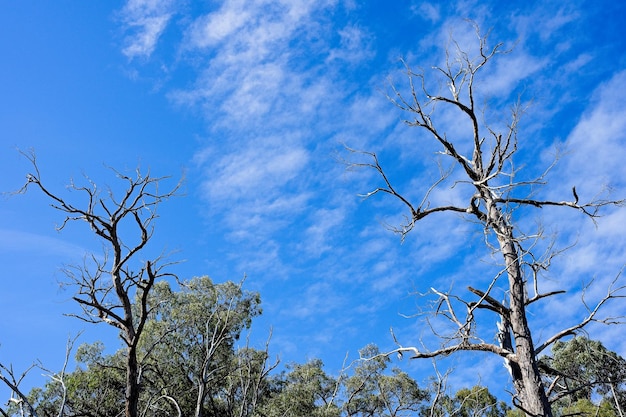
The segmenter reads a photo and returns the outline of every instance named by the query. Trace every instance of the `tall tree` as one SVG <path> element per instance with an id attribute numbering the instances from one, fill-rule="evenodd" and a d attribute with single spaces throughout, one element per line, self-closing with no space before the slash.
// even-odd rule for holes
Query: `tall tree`
<path id="1" fill-rule="evenodd" d="M 140 380 L 137 347 L 149 316 L 148 300 L 150 292 L 157 281 L 170 274 L 165 271 L 162 256 L 143 261 L 139 260 L 138 256 L 152 238 L 157 214 L 156 209 L 160 204 L 174 195 L 180 183 L 163 193 L 158 186 L 166 178 L 156 178 L 137 170 L 133 177 L 114 170 L 118 179 L 127 187 L 117 196 L 110 187 L 104 195 L 94 182 L 86 178 L 86 185 L 70 184 L 70 189 L 79 193 L 85 199 L 78 203 L 72 202 L 69 195 L 64 197 L 48 188 L 42 181 L 35 154 L 26 154 L 34 169 L 28 176 L 22 191 L 35 186 L 52 201 L 52 207 L 66 215 L 58 229 L 62 231 L 69 222 L 79 221 L 87 223 L 93 233 L 101 239 L 104 245 L 104 253 L 99 256 L 93 254 L 87 257 L 83 265 L 73 265 L 65 270 L 70 285 L 77 290 L 73 298 L 80 306 L 83 312 L 74 316 L 90 323 L 105 323 L 117 329 L 126 347 L 125 417 L 137 417 L 140 392 Z"/>
<path id="2" fill-rule="evenodd" d="M 539 273 L 550 265 L 554 252 L 541 256 L 533 256 L 533 245 L 541 231 L 527 235 L 513 221 L 524 209 L 553 207 L 574 209 L 596 221 L 600 208 L 610 205 L 622 205 L 623 201 L 579 197 L 574 187 L 570 200 L 542 200 L 533 197 L 534 189 L 543 184 L 546 173 L 535 178 L 518 179 L 519 170 L 514 162 L 518 149 L 518 125 L 524 109 L 519 102 L 512 107 L 509 121 L 505 128 L 497 129 L 487 121 L 488 115 L 479 107 L 476 80 L 481 71 L 502 52 L 502 43 L 489 48 L 486 36 L 475 26 L 478 41 L 475 56 L 451 41 L 452 48 L 447 50 L 444 65 L 434 68 L 433 74 L 437 82 L 432 84 L 424 71 L 414 71 L 406 62 L 408 93 L 392 84 L 391 102 L 408 115 L 405 124 L 421 131 L 420 140 L 431 139 L 441 149 L 440 154 L 450 162 L 453 170 L 441 169 L 441 176 L 426 189 L 425 194 L 414 202 L 412 197 L 397 188 L 375 153 L 351 150 L 364 159 L 351 162 L 351 166 L 371 168 L 381 176 L 382 184 L 365 196 L 387 194 L 400 201 L 408 210 L 407 222 L 395 230 L 404 237 L 420 221 L 433 215 L 452 214 L 482 225 L 488 249 L 499 253 L 503 268 L 489 283 L 479 288 L 473 288 L 474 282 L 468 279 L 469 291 L 478 298 L 474 300 L 444 291 L 432 290 L 438 299 L 433 313 L 449 320 L 453 330 L 445 339 L 440 348 L 428 351 L 415 347 L 400 346 L 393 352 L 412 352 L 414 358 L 428 358 L 444 356 L 459 351 L 482 351 L 500 355 L 509 367 L 515 392 L 513 402 L 529 416 L 552 416 L 551 409 L 537 362 L 537 355 L 555 342 L 568 335 L 574 334 L 592 321 L 602 321 L 598 315 L 599 309 L 610 300 L 623 294 L 624 287 L 611 287 L 605 297 L 577 324 L 558 332 L 540 344 L 535 344 L 527 316 L 528 306 L 564 291 L 540 292 Z M 500 343 L 494 343 L 476 333 L 479 311 L 490 311 L 500 316 L 497 334 Z M 432 200 L 433 191 L 447 184 L 464 197 L 466 203 L 437 205 Z M 455 127 L 467 126 L 466 135 L 446 131 L 441 121 L 456 114 Z M 506 294 L 506 302 L 499 303 L 497 294 Z M 458 175 L 450 180 L 452 170 Z M 433 85 L 448 88 L 438 90 Z"/>

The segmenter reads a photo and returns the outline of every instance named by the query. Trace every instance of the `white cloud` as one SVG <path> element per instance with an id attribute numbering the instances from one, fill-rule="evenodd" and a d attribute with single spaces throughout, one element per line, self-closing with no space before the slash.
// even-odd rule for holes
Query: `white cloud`
<path id="1" fill-rule="evenodd" d="M 308 286 L 303 294 L 294 301 L 289 311 L 286 313 L 302 319 L 307 318 L 332 311 L 342 304 L 342 297 L 338 296 L 333 288 L 329 283 L 318 282 Z"/>
<path id="2" fill-rule="evenodd" d="M 308 158 L 307 150 L 297 147 L 281 147 L 276 144 L 269 144 L 259 141 L 255 146 L 251 146 L 247 149 L 236 150 L 223 156 L 216 165 L 212 167 L 213 173 L 207 186 L 211 198 L 219 199 L 228 198 L 236 199 L 268 193 L 274 195 L 279 187 L 283 185 L 304 169 Z"/>
<path id="3" fill-rule="evenodd" d="M 319 239 L 320 247 L 307 250 L 310 255 L 325 252 L 323 241 L 328 234 L 322 225 L 314 224 L 314 210 L 305 211 L 312 199 L 311 188 L 323 181 L 334 181 L 330 170 L 318 168 L 332 162 L 329 145 L 325 143 L 328 134 L 343 121 L 342 112 L 348 107 L 343 100 L 349 94 L 335 78 L 344 64 L 335 63 L 331 71 L 325 63 L 326 57 L 342 58 L 347 66 L 368 55 L 367 37 L 357 26 L 347 25 L 338 33 L 342 41 L 335 47 L 330 47 L 334 36 L 332 26 L 325 28 L 322 14 L 333 8 L 333 2 L 298 1 L 270 2 L 260 1 L 225 1 L 215 10 L 193 21 L 185 35 L 184 54 L 191 54 L 203 64 L 198 77 L 191 87 L 171 93 L 171 98 L 180 104 L 201 107 L 211 124 L 212 138 L 197 152 L 196 160 L 204 176 L 203 185 L 208 203 L 215 214 L 223 212 L 232 231 L 228 235 L 239 240 L 253 236 L 255 241 L 270 239 L 279 226 L 287 227 L 297 221 L 299 227 Z M 314 196 L 318 200 L 332 199 L 332 193 Z M 341 210 L 341 204 L 336 204 L 336 210 Z"/>
<path id="4" fill-rule="evenodd" d="M 430 2 L 423 2 L 418 4 L 411 7 L 412 11 L 417 15 L 434 23 L 438 21 L 441 17 L 441 13 L 439 5 L 436 5 Z"/>
<path id="5" fill-rule="evenodd" d="M 147 58 L 153 53 L 160 37 L 165 30 L 170 20 L 174 13 L 174 8 L 177 3 L 173 0 L 129 0 L 121 11 L 121 17 L 126 29 L 132 33 L 126 37 L 126 45 L 123 50 L 123 53 L 130 58 L 140 57 Z"/>
<path id="6" fill-rule="evenodd" d="M 577 73 L 575 72 L 579 71 L 593 60 L 593 56 L 588 53 L 581 53 L 572 61 L 563 66 L 563 70 L 568 74 Z"/>
<path id="7" fill-rule="evenodd" d="M 342 224 L 345 220 L 346 210 L 342 207 L 331 209 L 316 209 L 310 217 L 311 225 L 305 230 L 305 240 L 302 245 L 304 251 L 314 257 L 318 257 L 326 252 L 334 249 L 332 235 L 340 232 Z"/>
<path id="8" fill-rule="evenodd" d="M 626 263 L 626 215 L 623 209 L 605 207 L 596 227 L 591 220 L 578 211 L 561 208 L 542 210 L 543 222 L 561 233 L 556 243 L 560 248 L 575 243 L 573 247 L 554 260 L 548 277 L 544 284 L 544 290 L 564 289 L 569 293 L 546 299 L 533 317 L 536 329 L 535 336 L 538 340 L 543 340 L 562 329 L 579 322 L 589 314 L 582 302 L 581 290 L 584 284 L 591 284 L 584 293 L 586 303 L 592 308 L 598 300 L 605 296 L 612 281 Z M 596 88 L 588 105 L 583 108 L 582 116 L 569 135 L 566 142 L 567 152 L 550 177 L 549 198 L 560 200 L 572 198 L 571 187 L 575 184 L 582 203 L 594 198 L 622 198 L 626 193 L 626 170 L 622 161 L 626 151 L 626 116 L 622 110 L 626 104 L 626 100 L 619 91 L 626 80 L 626 71 L 620 71 Z M 624 345 L 613 342 L 621 339 L 621 330 L 614 326 L 591 325 L 587 329 L 591 338 L 604 340 L 608 347 L 624 353 Z M 609 316 L 625 316 L 624 305 L 618 300 L 605 306 L 598 314 L 598 318 Z M 553 311 L 559 311 L 559 320 L 555 322 L 552 318 Z M 613 188 L 613 194 L 606 194 L 607 185 Z"/>
<path id="9" fill-rule="evenodd" d="M 349 25 L 339 30 L 338 34 L 340 38 L 339 44 L 336 48 L 332 48 L 328 55 L 327 61 L 327 65 L 335 65 L 334 60 L 342 60 L 352 64 L 357 64 L 373 56 L 373 52 L 370 45 L 370 36 L 363 29 L 353 25 Z"/>
<path id="10" fill-rule="evenodd" d="M 199 18 L 192 24 L 188 30 L 187 36 L 188 40 L 185 45 L 186 48 L 205 48 L 217 44 L 233 34 L 247 23 L 251 17 L 251 14 L 246 6 L 247 2 L 241 1 L 233 1 L 231 2 L 224 2 L 219 10 Z"/>
<path id="11" fill-rule="evenodd" d="M 491 96 L 502 97 L 509 99 L 512 92 L 516 91 L 524 80 L 541 70 L 547 65 L 548 60 L 535 57 L 527 53 L 521 48 L 517 48 L 507 55 L 501 56 L 497 59 L 494 67 L 481 76 L 481 81 L 477 84 L 480 89 L 481 94 L 488 97 Z"/>
<path id="12" fill-rule="evenodd" d="M 373 316 L 415 282 L 420 291 L 437 284 L 446 289 L 456 281 L 459 288 L 469 280 L 490 279 L 495 267 L 490 264 L 476 266 L 476 253 L 485 254 L 480 231 L 455 216 L 435 216 L 421 222 L 401 248 L 398 237 L 385 230 L 378 218 L 394 223 L 407 211 L 388 198 L 372 199 L 355 207 L 354 194 L 372 189 L 375 175 L 340 174 L 342 167 L 332 165 L 331 149 L 342 142 L 357 148 L 394 153 L 389 169 L 402 169 L 411 162 L 417 169 L 405 188 L 411 197 L 420 198 L 431 183 L 422 168 L 431 161 L 433 148 L 399 122 L 401 116 L 371 84 L 384 86 L 384 67 L 355 76 L 355 63 L 369 63 L 376 41 L 366 27 L 348 20 L 330 23 L 326 16 L 338 12 L 333 1 L 304 1 L 231 0 L 218 2 L 213 10 L 191 21 L 184 30 L 180 56 L 191 61 L 197 78 L 170 95 L 175 102 L 202 109 L 209 126 L 209 136 L 197 151 L 196 160 L 206 204 L 207 217 L 218 220 L 218 232 L 237 244 L 228 261 L 265 280 L 268 287 L 279 277 L 273 305 L 294 323 L 315 318 L 314 327 L 298 327 L 302 340 L 312 340 L 319 329 L 341 332 L 344 328 L 331 321 L 341 313 Z M 623 155 L 623 122 L 618 110 L 624 108 L 619 87 L 625 81 L 621 75 L 597 93 L 595 101 L 568 140 L 580 153 L 568 169 L 576 171 L 589 166 L 605 183 L 612 168 L 623 174 L 617 155 Z M 416 6 L 426 21 L 441 22 L 439 27 L 424 34 L 417 51 L 402 50 L 411 57 L 408 62 L 426 66 L 439 62 L 451 30 L 461 45 L 476 45 L 474 28 L 457 18 L 477 16 L 489 23 L 488 5 L 467 1 L 458 3 L 452 11 L 426 3 Z M 541 50 L 520 48 L 494 62 L 484 92 L 495 97 L 506 96 L 523 79 L 533 92 L 550 85 L 539 72 L 548 64 Z M 620 236 L 619 216 L 610 216 L 595 238 L 577 248 L 569 269 L 559 265 L 554 274 L 576 272 L 591 270 L 605 250 L 598 240 L 602 237 L 615 242 Z M 171 17 L 171 9 L 135 13 L 157 19 L 152 24 L 137 24 L 146 40 L 137 35 L 135 57 L 152 50 Z M 566 25 L 573 14 L 563 14 L 520 23 L 513 37 L 539 38 L 545 20 L 556 30 Z M 449 128 L 450 137 L 465 138 L 465 126 L 458 122 L 458 114 L 437 113 L 437 120 Z M 451 191 L 435 191 L 431 204 L 467 204 L 459 186 Z M 550 78 L 566 78 L 590 60 L 584 53 Z M 283 303 L 286 278 L 301 291 Z M 571 172 L 562 171 L 560 181 L 569 192 Z M 489 323 L 485 334 L 492 336 L 493 323 Z M 598 144 L 609 145 L 610 151 L 599 150 Z M 541 116 L 536 123 L 541 124 L 548 116 Z M 566 308 L 568 299 L 557 307 Z"/>

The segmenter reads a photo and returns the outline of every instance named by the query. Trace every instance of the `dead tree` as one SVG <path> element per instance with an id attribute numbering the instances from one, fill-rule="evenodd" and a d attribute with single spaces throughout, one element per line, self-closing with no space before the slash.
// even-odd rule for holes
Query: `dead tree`
<path id="1" fill-rule="evenodd" d="M 415 71 L 404 62 L 408 78 L 408 92 L 403 92 L 393 84 L 388 99 L 409 116 L 404 123 L 417 129 L 441 148 L 442 159 L 449 161 L 461 178 L 450 179 L 451 171 L 441 169 L 441 177 L 431 185 L 417 204 L 394 186 L 375 153 L 348 149 L 362 161 L 349 161 L 349 167 L 363 167 L 376 170 L 383 184 L 363 197 L 388 193 L 409 209 L 406 223 L 395 229 L 403 237 L 412 230 L 417 222 L 429 216 L 442 213 L 453 213 L 483 226 L 486 242 L 502 261 L 502 270 L 482 289 L 468 288 L 477 298 L 472 301 L 458 295 L 431 289 L 437 300 L 432 313 L 448 320 L 454 330 L 439 349 L 426 351 L 422 348 L 402 346 L 394 336 L 399 348 L 386 354 L 409 352 L 416 358 L 440 357 L 459 351 L 479 351 L 490 352 L 503 358 L 510 369 L 515 392 L 513 402 L 529 416 L 552 416 L 551 410 L 537 362 L 537 355 L 557 340 L 575 333 L 593 321 L 602 321 L 597 312 L 609 300 L 624 296 L 624 286 L 613 285 L 595 307 L 588 306 L 589 314 L 579 323 L 561 331 L 540 344 L 534 344 L 526 312 L 532 303 L 563 292 L 540 293 L 537 283 L 539 270 L 548 267 L 555 250 L 536 260 L 532 252 L 533 239 L 519 230 L 512 220 L 514 211 L 525 208 L 559 207 L 577 210 L 595 221 L 602 206 L 623 205 L 622 201 L 595 198 L 584 203 L 574 188 L 571 200 L 558 201 L 535 199 L 527 189 L 544 184 L 547 171 L 532 180 L 516 180 L 513 159 L 518 149 L 518 124 L 524 109 L 519 102 L 512 109 L 508 125 L 501 132 L 487 124 L 481 109 L 477 108 L 476 76 L 487 64 L 502 53 L 502 43 L 488 48 L 487 37 L 475 26 L 478 41 L 476 58 L 455 43 L 447 50 L 445 65 L 433 68 L 441 84 L 447 86 L 447 91 L 432 92 L 424 71 Z M 432 205 L 430 194 L 444 183 L 466 190 L 467 205 Z M 495 312 L 500 318 L 497 334 L 499 343 L 482 340 L 475 332 L 479 310 Z M 469 125 L 468 139 L 453 139 L 436 120 L 442 110 L 459 113 L 458 125 Z M 501 304 L 493 295 L 496 289 L 507 297 Z"/>
<path id="2" fill-rule="evenodd" d="M 167 192 L 159 191 L 159 185 L 165 178 L 154 178 L 137 170 L 134 177 L 114 171 L 117 177 L 127 186 L 118 198 L 110 187 L 104 197 L 94 182 L 86 178 L 87 185 L 81 186 L 71 183 L 70 189 L 79 193 L 85 199 L 77 206 L 67 198 L 55 193 L 43 184 L 34 153 L 25 154 L 33 166 L 34 172 L 28 175 L 22 191 L 34 186 L 52 200 L 51 206 L 66 216 L 57 230 L 63 230 L 67 224 L 74 221 L 86 222 L 103 243 L 104 253 L 98 256 L 94 254 L 87 257 L 83 265 L 75 265 L 64 269 L 70 286 L 77 289 L 73 298 L 82 309 L 82 313 L 73 316 L 90 323 L 105 323 L 119 330 L 121 338 L 126 346 L 126 374 L 125 417 L 136 417 L 138 413 L 138 403 L 140 391 L 140 367 L 138 363 L 137 347 L 149 314 L 148 296 L 156 281 L 168 275 L 163 268 L 169 265 L 163 262 L 163 256 L 158 256 L 152 260 L 140 261 L 136 259 L 153 236 L 154 222 L 157 217 L 157 205 L 175 195 L 180 183 Z"/>

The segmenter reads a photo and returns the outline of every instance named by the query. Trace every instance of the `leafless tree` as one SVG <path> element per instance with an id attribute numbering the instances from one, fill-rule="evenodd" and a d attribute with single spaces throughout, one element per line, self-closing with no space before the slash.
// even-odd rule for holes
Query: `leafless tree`
<path id="1" fill-rule="evenodd" d="M 588 324 L 595 321 L 614 323 L 615 319 L 600 318 L 598 311 L 610 300 L 624 296 L 624 287 L 615 280 L 605 295 L 597 304 L 588 306 L 588 315 L 577 324 L 558 332 L 542 343 L 534 343 L 526 312 L 531 304 L 565 291 L 541 292 L 537 283 L 539 272 L 547 268 L 557 251 L 551 249 L 543 256 L 535 258 L 533 246 L 543 231 L 530 235 L 521 231 L 513 222 L 513 213 L 518 209 L 555 207 L 575 209 L 595 221 L 604 206 L 623 205 L 623 200 L 617 201 L 595 197 L 586 202 L 573 188 L 571 199 L 558 201 L 537 199 L 528 190 L 544 184 L 548 170 L 532 180 L 518 180 L 513 159 L 518 149 L 518 124 L 524 109 L 520 102 L 513 106 L 507 126 L 501 131 L 490 126 L 477 105 L 476 76 L 491 61 L 503 52 L 501 43 L 489 48 L 486 35 L 474 24 L 478 41 L 476 57 L 472 55 L 453 41 L 447 50 L 445 64 L 432 71 L 448 90 L 433 92 L 423 71 L 415 71 L 404 61 L 408 80 L 408 94 L 392 84 L 389 99 L 400 109 L 408 114 L 407 125 L 418 129 L 442 148 L 441 153 L 461 175 L 461 179 L 450 180 L 451 170 L 442 169 L 440 178 L 432 183 L 417 204 L 396 188 L 375 153 L 349 149 L 352 153 L 351 168 L 366 167 L 378 173 L 383 184 L 363 196 L 368 197 L 380 194 L 391 195 L 409 209 L 406 223 L 394 229 L 404 238 L 418 222 L 428 216 L 443 213 L 453 213 L 483 226 L 486 244 L 501 257 L 503 268 L 489 283 L 480 289 L 469 287 L 469 291 L 478 298 L 473 300 L 433 288 L 431 293 L 436 299 L 432 314 L 446 319 L 453 329 L 452 335 L 446 335 L 440 348 L 433 350 L 404 346 L 394 337 L 399 348 L 386 354 L 410 352 L 414 358 L 435 358 L 461 351 L 477 351 L 490 352 L 503 358 L 510 369 L 514 388 L 513 403 L 529 416 L 551 416 L 552 412 L 537 363 L 537 355 L 556 341 L 580 331 Z M 467 190 L 467 205 L 431 205 L 432 191 L 445 184 Z M 483 340 L 475 333 L 479 311 L 496 313 L 500 318 L 497 331 L 498 343 Z M 458 125 L 469 125 L 468 141 L 452 139 L 439 122 L 441 112 L 449 110 L 459 113 Z M 499 289 L 498 294 L 506 294 L 506 302 L 496 301 L 495 289 Z"/>
<path id="2" fill-rule="evenodd" d="M 138 343 L 149 315 L 148 296 L 156 281 L 170 274 L 163 270 L 170 264 L 164 262 L 163 255 L 151 260 L 137 261 L 137 256 L 152 238 L 158 205 L 174 195 L 179 188 L 180 182 L 166 192 L 160 191 L 159 185 L 165 178 L 154 178 L 137 170 L 133 177 L 114 170 L 118 179 L 127 186 L 118 198 L 110 187 L 104 197 L 94 182 L 86 178 L 87 185 L 80 186 L 72 182 L 69 188 L 83 196 L 85 201 L 78 205 L 52 191 L 43 183 L 34 153 L 24 154 L 32 164 L 34 171 L 27 176 L 27 181 L 22 189 L 23 193 L 30 187 L 35 187 L 52 200 L 52 207 L 66 216 L 58 228 L 62 231 L 69 222 L 76 221 L 86 222 L 103 243 L 104 253 L 99 256 L 91 254 L 82 265 L 75 265 L 64 269 L 70 285 L 77 290 L 73 298 L 81 307 L 83 313 L 72 315 L 89 323 L 106 323 L 118 329 L 121 337 L 127 348 L 126 368 L 125 415 L 129 417 L 137 417 L 140 388 L 140 378 L 137 351 Z M 139 265 L 134 269 L 132 263 Z M 134 232 L 136 237 L 130 238 Z"/>

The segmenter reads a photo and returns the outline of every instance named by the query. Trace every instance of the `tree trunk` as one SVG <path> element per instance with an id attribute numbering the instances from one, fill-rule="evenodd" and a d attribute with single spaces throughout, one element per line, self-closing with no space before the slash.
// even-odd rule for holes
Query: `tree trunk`
<path id="1" fill-rule="evenodd" d="M 194 417 L 204 417 L 204 400 L 206 396 L 206 384 L 204 380 L 200 380 L 198 384 L 198 392 L 196 402 L 196 406 L 195 413 Z"/>
<path id="2" fill-rule="evenodd" d="M 517 362 L 511 373 L 519 405 L 523 407 L 523 411 L 529 416 L 552 417 L 551 407 L 543 386 L 534 351 L 534 345 L 526 315 L 526 293 L 525 282 L 519 259 L 512 227 L 507 221 L 500 210 L 491 198 L 488 189 L 481 194 L 488 208 L 488 224 L 496 234 L 504 260 L 509 283 L 509 321 L 510 329 L 504 331 L 512 331 L 515 347 Z"/>
<path id="3" fill-rule="evenodd" d="M 541 379 L 534 352 L 534 345 L 525 312 L 525 291 L 523 278 L 514 245 L 510 237 L 499 241 L 506 263 L 510 292 L 510 324 L 514 340 L 519 374 L 513 373 L 513 383 L 521 403 L 525 408 L 527 415 L 551 417 L 552 413 Z"/>
<path id="4" fill-rule="evenodd" d="M 136 347 L 134 346 L 129 346 L 127 360 L 127 372 L 125 396 L 125 417 L 138 417 L 139 390 L 139 382 L 138 367 Z"/>

